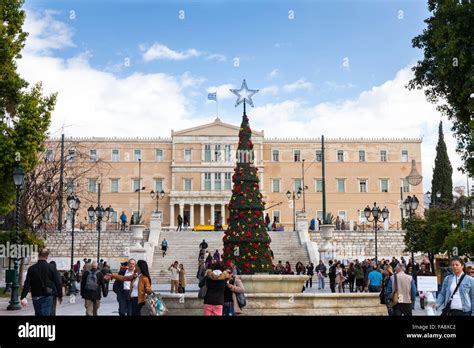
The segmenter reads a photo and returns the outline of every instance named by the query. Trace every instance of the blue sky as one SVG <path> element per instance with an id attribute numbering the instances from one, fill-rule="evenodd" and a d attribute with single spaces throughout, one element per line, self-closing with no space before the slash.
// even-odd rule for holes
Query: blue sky
<path id="1" fill-rule="evenodd" d="M 205 76 L 209 86 L 231 83 L 237 86 L 244 76 L 251 88 L 262 88 L 274 82 L 285 85 L 301 79 L 313 84 L 313 89 L 299 91 L 298 97 L 316 102 L 339 100 L 353 97 L 376 84 L 380 84 L 394 76 L 397 71 L 421 57 L 420 51 L 411 47 L 411 39 L 424 28 L 423 20 L 428 14 L 425 1 L 331 1 L 114 1 L 37 1 L 27 2 L 28 7 L 38 10 L 53 9 L 59 12 L 57 19 L 65 22 L 73 28 L 76 47 L 62 50 L 56 55 L 66 58 L 86 49 L 92 53 L 91 66 L 98 69 L 106 69 L 109 64 L 120 64 L 126 56 L 130 59 L 131 66 L 114 72 L 121 77 L 138 71 L 144 73 L 163 72 L 174 75 L 189 71 L 198 76 Z M 175 51 L 181 52 L 191 49 L 225 56 L 226 61 L 207 60 L 201 56 L 192 59 L 174 60 L 157 59 L 145 63 L 138 45 L 150 46 L 157 42 Z M 255 100 L 260 104 L 275 100 L 275 96 L 259 94 Z M 202 93 L 202 106 L 213 109 L 205 100 L 205 89 Z M 234 67 L 232 61 L 236 57 L 240 58 L 240 67 Z M 293 97 L 294 93 L 289 92 L 276 97 L 282 100 L 287 96 Z M 279 73 L 273 80 L 269 75 L 275 68 Z M 347 69 L 341 65 L 347 56 L 349 65 Z M 185 19 L 178 18 L 179 10 L 184 10 Z M 76 19 L 69 20 L 71 10 L 75 11 Z M 294 19 L 289 19 L 289 11 L 294 11 Z M 403 19 L 399 19 L 401 9 Z"/>
<path id="2" fill-rule="evenodd" d="M 322 134 L 328 137 L 423 137 L 422 147 L 424 184 L 427 190 L 430 185 L 440 115 L 432 104 L 427 102 L 422 91 L 409 91 L 404 87 L 412 77 L 411 67 L 422 57 L 422 52 L 411 47 L 411 40 L 425 28 L 424 20 L 429 16 L 426 2 L 421 0 L 241 1 L 173 1 L 113 0 L 49 1 L 26 1 L 27 19 L 24 27 L 30 34 L 18 69 L 29 82 L 42 81 L 46 93 L 58 92 L 58 102 L 52 118 L 51 135 L 57 135 L 63 125 L 67 135 L 84 136 L 170 136 L 170 132 L 210 122 L 216 117 L 216 103 L 207 99 L 207 93 L 217 91 L 219 103 L 219 116 L 225 123 L 240 124 L 241 109 L 234 109 L 235 99 L 228 88 L 239 88 L 244 77 L 250 89 L 261 89 L 253 98 L 255 108 L 248 111 L 252 128 L 265 131 L 265 137 L 318 137 Z M 455 141 L 450 135 L 450 122 L 443 120 L 449 154 L 454 168 L 461 164 L 455 150 Z M 454 175 L 455 185 L 465 185 L 465 177 L 457 171 Z"/>

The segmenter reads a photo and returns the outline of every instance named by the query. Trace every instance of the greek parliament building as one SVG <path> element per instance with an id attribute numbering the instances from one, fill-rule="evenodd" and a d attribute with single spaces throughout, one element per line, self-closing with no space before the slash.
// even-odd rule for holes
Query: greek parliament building
<path id="1" fill-rule="evenodd" d="M 139 208 L 146 224 L 156 207 L 156 201 L 151 198 L 150 191 L 165 192 L 164 198 L 158 201 L 158 209 L 163 219 L 163 226 L 176 226 L 178 214 L 189 219 L 191 227 L 199 225 L 212 225 L 222 217 L 227 219 L 238 140 L 239 126 L 223 123 L 218 117 L 214 122 L 192 128 L 171 132 L 171 138 L 65 138 L 65 155 L 72 161 L 68 165 L 83 167 L 89 162 L 102 161 L 102 166 L 97 170 L 93 168 L 74 184 L 82 204 L 75 221 L 85 221 L 89 204 L 97 205 L 97 189 L 100 182 L 100 200 L 104 207 L 111 205 L 116 212 L 111 222 L 116 222 L 124 210 L 129 222 L 132 213 L 136 214 Z M 382 209 L 385 205 L 390 211 L 390 224 L 401 221 L 400 196 L 417 195 L 422 203 L 422 184 L 411 187 L 405 178 L 410 172 L 412 159 L 416 161 L 417 170 L 421 173 L 421 138 L 373 139 L 359 138 L 355 139 L 329 138 L 325 140 L 326 211 L 348 222 L 364 222 L 363 208 L 376 202 Z M 265 138 L 264 131 L 252 131 L 252 140 L 254 144 L 255 164 L 258 169 L 261 190 L 270 218 L 290 229 L 293 225 L 293 202 L 287 198 L 287 191 L 296 192 L 302 185 L 303 160 L 304 164 L 305 205 L 308 219 L 322 217 L 322 186 L 321 139 L 287 138 Z M 58 139 L 49 139 L 46 145 L 47 157 L 57 157 Z M 303 196 L 294 202 L 296 214 L 303 208 Z M 73 161 L 79 148 L 86 155 Z M 66 173 L 65 180 L 69 184 L 75 180 Z M 137 194 L 141 187 L 140 202 Z"/>

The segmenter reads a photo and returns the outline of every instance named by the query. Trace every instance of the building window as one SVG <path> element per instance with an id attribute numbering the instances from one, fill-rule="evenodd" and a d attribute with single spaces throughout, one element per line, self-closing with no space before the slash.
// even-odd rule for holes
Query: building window
<path id="1" fill-rule="evenodd" d="M 140 180 L 136 179 L 133 179 L 132 182 L 132 191 L 134 192 L 138 192 L 140 189 Z"/>
<path id="2" fill-rule="evenodd" d="M 359 192 L 364 193 L 368 192 L 367 191 L 367 180 L 365 179 L 360 179 L 359 182 Z"/>
<path id="3" fill-rule="evenodd" d="M 302 189 L 302 180 L 300 179 L 295 179 L 294 182 L 294 191 L 297 192 L 301 187 Z"/>
<path id="4" fill-rule="evenodd" d="M 315 183 L 316 191 L 317 192 L 322 192 L 323 190 L 323 183 L 322 179 L 316 179 Z"/>
<path id="5" fill-rule="evenodd" d="M 408 156 L 408 151 L 406 150 L 402 150 L 401 155 L 401 162 L 407 162 L 409 161 Z"/>
<path id="6" fill-rule="evenodd" d="M 221 189 L 221 173 L 215 173 L 215 176 L 214 187 L 216 191 L 220 191 Z"/>
<path id="7" fill-rule="evenodd" d="M 402 179 L 402 184 L 403 192 L 406 193 L 410 192 L 410 187 L 409 183 L 407 179 Z"/>
<path id="8" fill-rule="evenodd" d="M 359 162 L 365 162 L 366 160 L 365 150 L 359 150 Z"/>
<path id="9" fill-rule="evenodd" d="M 365 216 L 364 210 L 358 210 L 359 217 L 358 215 L 359 221 L 361 223 L 366 223 L 368 222 L 366 217 Z"/>
<path id="10" fill-rule="evenodd" d="M 338 215 L 341 220 L 342 223 L 342 220 L 346 221 L 346 211 L 338 211 Z"/>
<path id="11" fill-rule="evenodd" d="M 346 192 L 345 191 L 345 179 L 337 179 L 337 192 L 342 193 Z"/>
<path id="12" fill-rule="evenodd" d="M 211 162 L 211 145 L 207 144 L 205 145 L 204 160 L 206 162 Z"/>
<path id="13" fill-rule="evenodd" d="M 293 150 L 294 162 L 300 162 L 301 160 L 301 151 L 299 150 Z"/>
<path id="14" fill-rule="evenodd" d="M 217 162 L 219 162 L 221 158 L 221 145 L 218 144 L 216 145 L 215 146 L 214 161 Z"/>
<path id="15" fill-rule="evenodd" d="M 157 192 L 157 193 L 162 191 L 163 189 L 163 179 L 161 178 L 157 179 L 155 179 L 155 192 Z"/>
<path id="16" fill-rule="evenodd" d="M 51 149 L 47 149 L 45 155 L 45 160 L 46 162 L 50 162 L 53 161 L 54 157 L 53 154 L 53 150 Z"/>
<path id="17" fill-rule="evenodd" d="M 211 190 L 211 173 L 204 173 L 204 190 L 209 191 Z"/>
<path id="18" fill-rule="evenodd" d="M 93 162 L 97 161 L 97 150 L 95 149 L 91 149 L 90 152 L 90 161 L 95 161 Z"/>
<path id="19" fill-rule="evenodd" d="M 141 160 L 141 150 L 137 149 L 135 150 L 134 151 L 134 161 L 138 161 Z"/>
<path id="20" fill-rule="evenodd" d="M 184 179 L 184 190 L 187 191 L 191 191 L 192 189 L 192 179 Z"/>
<path id="21" fill-rule="evenodd" d="M 155 155 L 156 157 L 156 161 L 161 162 L 163 161 L 163 149 L 156 149 Z"/>
<path id="22" fill-rule="evenodd" d="M 119 192 L 119 179 L 111 179 L 111 191 L 112 193 L 116 193 Z"/>
<path id="23" fill-rule="evenodd" d="M 387 151 L 385 150 L 380 150 L 380 161 L 383 162 L 387 162 Z"/>
<path id="24" fill-rule="evenodd" d="M 118 221 L 118 212 L 115 210 L 114 210 L 110 218 L 110 222 L 113 223 L 117 223 Z"/>
<path id="25" fill-rule="evenodd" d="M 280 223 L 280 211 L 273 211 L 272 214 L 272 224 L 273 222 L 277 223 Z"/>
<path id="26" fill-rule="evenodd" d="M 232 162 L 231 149 L 231 145 L 225 145 L 225 158 L 226 162 Z"/>
<path id="27" fill-rule="evenodd" d="M 272 179 L 272 192 L 280 192 L 280 179 Z"/>
<path id="28" fill-rule="evenodd" d="M 275 162 L 279 162 L 279 150 L 272 150 L 272 160 Z"/>
<path id="29" fill-rule="evenodd" d="M 67 178 L 66 181 L 66 189 L 69 194 L 73 194 L 74 192 L 74 182 L 72 178 Z"/>
<path id="30" fill-rule="evenodd" d="M 112 156 L 111 160 L 114 162 L 118 162 L 119 160 L 119 150 L 117 149 L 113 149 L 112 152 Z"/>
<path id="31" fill-rule="evenodd" d="M 97 179 L 88 179 L 88 192 L 94 193 L 97 192 Z"/>
<path id="32" fill-rule="evenodd" d="M 231 191 L 232 188 L 231 173 L 225 173 L 225 190 L 227 191 Z"/>
<path id="33" fill-rule="evenodd" d="M 185 149 L 185 161 L 190 162 L 192 159 L 192 153 L 191 149 Z"/>
<path id="34" fill-rule="evenodd" d="M 380 182 L 381 188 L 381 192 L 388 192 L 389 190 L 389 180 L 387 179 L 381 179 Z"/>
<path id="35" fill-rule="evenodd" d="M 72 161 L 74 161 L 76 157 L 76 150 L 73 148 L 68 150 L 68 155 L 67 160 Z"/>
<path id="36" fill-rule="evenodd" d="M 342 150 L 337 150 L 337 161 L 340 162 L 344 162 L 344 151 Z"/>
<path id="37" fill-rule="evenodd" d="M 316 162 L 322 162 L 322 150 L 316 150 Z"/>

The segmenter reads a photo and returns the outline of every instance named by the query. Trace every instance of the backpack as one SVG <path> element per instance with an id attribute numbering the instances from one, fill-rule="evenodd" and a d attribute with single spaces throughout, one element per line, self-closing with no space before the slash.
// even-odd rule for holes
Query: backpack
<path id="1" fill-rule="evenodd" d="M 98 271 L 94 272 L 90 271 L 86 278 L 85 289 L 94 291 L 97 290 L 98 286 L 97 281 L 97 277 L 96 272 Z"/>

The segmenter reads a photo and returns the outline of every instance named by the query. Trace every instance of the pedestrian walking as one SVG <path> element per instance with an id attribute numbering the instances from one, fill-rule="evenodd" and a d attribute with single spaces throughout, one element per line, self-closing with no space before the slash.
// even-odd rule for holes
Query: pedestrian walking
<path id="1" fill-rule="evenodd" d="M 309 277 L 309 278 L 306 282 L 306 287 L 307 289 L 309 285 L 310 288 L 312 288 L 312 280 L 314 273 L 314 267 L 313 263 L 309 263 L 306 267 L 306 275 L 310 276 Z"/>
<path id="2" fill-rule="evenodd" d="M 319 260 L 319 262 L 318 266 L 316 266 L 317 277 L 318 279 L 318 290 L 320 290 L 324 289 L 325 285 L 325 279 L 323 278 L 327 277 L 327 270 L 325 265 L 322 260 Z"/>
<path id="3" fill-rule="evenodd" d="M 390 277 L 390 281 L 387 287 L 387 292 L 391 294 L 391 298 L 394 304 L 393 307 L 393 312 L 394 316 L 412 316 L 412 302 L 416 295 L 416 286 L 414 281 L 411 276 L 405 273 L 405 266 L 400 262 L 396 267 L 394 275 Z"/>
<path id="4" fill-rule="evenodd" d="M 168 269 L 171 273 L 170 281 L 171 287 L 170 293 L 178 293 L 179 279 L 179 271 L 180 273 L 178 266 L 179 265 L 178 261 L 175 261 Z"/>
<path id="5" fill-rule="evenodd" d="M 365 291 L 364 290 L 364 272 L 360 263 L 357 261 L 354 268 L 356 285 L 356 291 L 361 292 Z"/>
<path id="6" fill-rule="evenodd" d="M 329 269 L 328 274 L 330 285 L 331 292 L 333 293 L 337 292 L 335 291 L 336 281 L 336 266 L 332 260 L 330 260 L 329 263 Z"/>
<path id="7" fill-rule="evenodd" d="M 224 290 L 224 299 L 223 312 L 223 316 L 233 316 L 237 314 L 242 314 L 241 305 L 239 302 L 237 297 L 242 298 L 244 291 L 244 287 L 242 282 L 239 278 L 234 275 L 232 275 L 230 280 L 228 281 Z"/>
<path id="8" fill-rule="evenodd" d="M 55 261 L 52 261 L 49 263 L 53 269 L 55 274 L 56 280 L 54 283 L 55 285 L 58 281 L 61 285 L 61 287 L 57 289 L 55 288 L 54 290 L 53 301 L 51 309 L 51 316 L 56 316 L 56 308 L 58 300 L 58 298 L 57 294 L 59 294 L 59 292 L 62 292 L 62 278 L 61 274 L 57 271 L 57 266 Z"/>
<path id="9" fill-rule="evenodd" d="M 344 282 L 346 281 L 346 278 L 343 273 L 343 268 L 341 267 L 341 263 L 338 262 L 336 265 L 336 276 L 335 280 L 338 286 L 338 293 L 345 292 Z"/>
<path id="10" fill-rule="evenodd" d="M 268 230 L 270 230 L 271 226 L 271 220 L 268 213 L 267 213 L 265 217 L 265 225 Z"/>
<path id="11" fill-rule="evenodd" d="M 146 261 L 142 260 L 138 260 L 135 267 L 135 271 L 133 275 L 127 276 L 123 276 L 116 274 L 110 274 L 105 277 L 112 279 L 131 282 L 130 287 L 130 293 L 132 308 L 132 316 L 141 316 L 141 310 L 145 303 L 146 295 L 152 293 L 151 282 L 151 278 L 149 273 L 149 269 Z"/>
<path id="12" fill-rule="evenodd" d="M 220 262 L 221 260 L 220 254 L 218 250 L 217 249 L 213 255 L 213 260 L 216 264 L 216 262 Z"/>
<path id="13" fill-rule="evenodd" d="M 38 261 L 36 264 L 29 267 L 27 273 L 20 298 L 20 302 L 23 308 L 27 306 L 27 301 L 26 297 L 30 291 L 35 312 L 35 316 L 50 316 L 53 303 L 53 297 L 56 296 L 59 303 L 61 304 L 63 296 L 61 284 L 55 270 L 53 268 L 47 261 L 49 254 L 49 250 L 45 248 L 40 251 L 38 255 Z"/>
<path id="14" fill-rule="evenodd" d="M 91 264 L 91 269 L 84 272 L 81 281 L 81 297 L 85 299 L 86 316 L 97 316 L 100 306 L 100 302 L 103 294 L 106 292 L 105 287 L 105 282 L 103 274 L 98 270 L 98 265 L 96 261 L 92 261 Z"/>
<path id="15" fill-rule="evenodd" d="M 168 247 L 168 243 L 166 239 L 167 238 L 164 238 L 161 244 L 162 252 L 162 256 L 165 257 L 166 255 L 166 254 Z"/>
<path id="16" fill-rule="evenodd" d="M 231 273 L 225 270 L 224 269 L 224 265 L 221 261 L 212 265 L 212 269 L 206 271 L 206 275 L 203 279 L 199 284 L 200 287 L 204 286 L 204 281 L 207 290 L 204 299 L 204 303 L 203 312 L 205 316 L 222 316 L 223 312 L 224 300 L 224 291 L 228 280 L 231 279 Z"/>
<path id="17" fill-rule="evenodd" d="M 376 268 L 370 272 L 368 276 L 368 286 L 369 292 L 374 293 L 378 293 L 381 291 L 382 281 L 382 275 L 378 268 Z"/>
<path id="18" fill-rule="evenodd" d="M 349 288 L 350 293 L 355 292 L 355 286 L 354 288 L 355 282 L 355 269 L 354 264 L 355 263 L 351 262 L 347 270 L 347 273 Z"/>
<path id="19" fill-rule="evenodd" d="M 121 231 L 125 231 L 126 227 L 127 217 L 124 211 L 123 210 L 120 217 L 121 223 Z"/>
<path id="20" fill-rule="evenodd" d="M 183 263 L 182 265 L 181 263 L 179 266 L 179 280 L 178 289 L 178 293 L 185 293 L 186 283 L 186 274 Z"/>
<path id="21" fill-rule="evenodd" d="M 178 226 L 176 231 L 182 231 L 183 219 L 181 216 L 182 215 L 178 215 L 177 220 L 178 222 Z"/>
<path id="22" fill-rule="evenodd" d="M 442 315 L 445 316 L 474 316 L 474 278 L 464 272 L 464 259 L 455 256 L 451 261 L 451 265 L 453 273 L 446 276 L 443 282 L 442 288 L 438 295 L 436 303 L 433 307 L 443 310 Z"/>
<path id="23" fill-rule="evenodd" d="M 131 282 L 127 281 L 115 280 L 113 286 L 113 290 L 117 295 L 117 300 L 119 304 L 119 316 L 132 316 L 132 304 L 130 294 Z M 123 264 L 118 274 L 122 276 L 132 276 L 135 272 L 136 260 L 132 258 L 127 262 Z"/>

